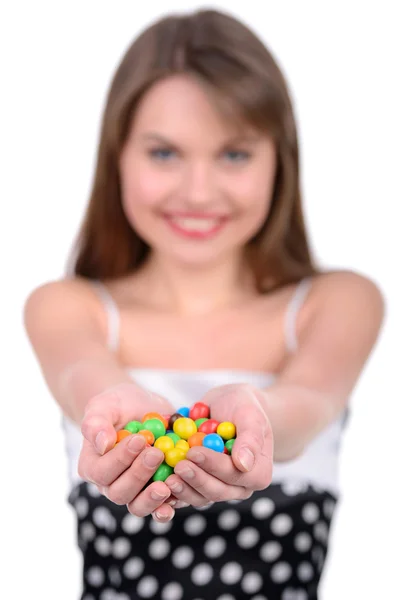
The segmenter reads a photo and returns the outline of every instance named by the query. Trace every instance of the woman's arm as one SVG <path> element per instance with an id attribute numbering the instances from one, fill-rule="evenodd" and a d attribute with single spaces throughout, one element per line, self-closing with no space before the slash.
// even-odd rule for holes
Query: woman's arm
<path id="1" fill-rule="evenodd" d="M 82 420 L 87 402 L 93 397 L 118 384 L 134 384 L 113 353 L 107 349 L 106 338 L 106 324 L 99 303 L 87 284 L 79 280 L 46 283 L 34 290 L 25 303 L 24 316 L 25 328 L 40 365 L 45 380 L 53 396 L 65 414 L 80 425 Z"/>
<path id="2" fill-rule="evenodd" d="M 171 407 L 167 401 L 136 385 L 120 365 L 116 356 L 107 349 L 104 317 L 101 308 L 89 286 L 81 281 L 75 280 L 47 284 L 35 290 L 27 300 L 24 313 L 26 330 L 41 366 L 44 377 L 52 394 L 65 414 L 80 425 L 84 438 L 79 460 L 78 473 L 83 479 L 94 482 L 106 497 L 117 504 L 126 504 L 129 511 L 138 516 L 145 516 L 156 511 L 160 519 L 171 519 L 174 513 L 173 509 L 163 503 L 172 494 L 164 482 L 154 481 L 142 492 L 143 486 L 151 479 L 164 457 L 158 448 L 145 448 L 145 440 L 133 434 L 115 446 L 116 435 L 115 431 L 132 419 L 141 418 L 146 411 L 169 412 Z"/>
<path id="3" fill-rule="evenodd" d="M 364 277 L 350 273 L 335 273 L 318 277 L 315 281 L 306 305 L 300 316 L 298 332 L 299 348 L 283 368 L 275 384 L 263 391 L 247 384 L 234 384 L 217 387 L 208 392 L 202 400 L 211 406 L 211 415 L 218 420 L 228 420 L 237 424 L 237 437 L 230 457 L 201 447 L 190 448 L 185 460 L 179 463 L 166 483 L 179 500 L 201 506 L 210 501 L 240 499 L 256 490 L 265 489 L 271 482 L 274 462 L 291 460 L 299 456 L 312 439 L 341 414 L 375 343 L 383 320 L 384 304 L 381 293 L 373 283 Z M 182 486 L 181 492 L 175 489 L 175 485 Z"/>
<path id="4" fill-rule="evenodd" d="M 288 361 L 275 384 L 261 393 L 260 399 L 271 424 L 274 437 L 274 460 L 283 461 L 292 459 L 299 455 L 314 437 L 342 413 L 377 339 L 384 316 L 384 301 L 381 293 L 374 283 L 362 276 L 348 272 L 325 274 L 316 279 L 309 301 L 311 305 L 306 322 L 302 323 L 299 332 L 299 349 Z"/>

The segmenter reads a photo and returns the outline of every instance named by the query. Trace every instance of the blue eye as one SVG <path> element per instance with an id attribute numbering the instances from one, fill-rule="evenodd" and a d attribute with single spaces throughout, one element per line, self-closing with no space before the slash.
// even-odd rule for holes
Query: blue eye
<path id="1" fill-rule="evenodd" d="M 177 154 L 173 151 L 169 149 L 165 148 L 157 148 L 159 149 L 154 149 L 150 151 L 150 156 L 158 160 L 165 161 L 170 159 L 176 155 Z"/>
<path id="2" fill-rule="evenodd" d="M 224 156 L 231 162 L 243 162 L 247 161 L 250 157 L 250 153 L 245 151 L 231 150 L 224 152 Z"/>

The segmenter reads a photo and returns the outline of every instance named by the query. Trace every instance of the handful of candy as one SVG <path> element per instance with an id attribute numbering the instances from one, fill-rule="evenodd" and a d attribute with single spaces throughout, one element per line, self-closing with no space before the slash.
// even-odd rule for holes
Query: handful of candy
<path id="1" fill-rule="evenodd" d="M 197 402 L 191 407 L 182 407 L 175 413 L 171 415 L 162 415 L 154 412 L 145 414 L 142 421 L 129 421 L 122 430 L 117 431 L 117 443 L 127 436 L 134 434 L 139 434 L 144 436 L 148 444 L 158 448 L 164 453 L 164 460 L 152 477 L 153 481 L 164 481 L 172 474 L 177 463 L 185 458 L 189 449 L 194 446 L 203 446 L 218 452 L 230 454 L 236 437 L 236 426 L 230 422 L 220 422 L 210 418 L 210 409 L 205 403 Z"/>

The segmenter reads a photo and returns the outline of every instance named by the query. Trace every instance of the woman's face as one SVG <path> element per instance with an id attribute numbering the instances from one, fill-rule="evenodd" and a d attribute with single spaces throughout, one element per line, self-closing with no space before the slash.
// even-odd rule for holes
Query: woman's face
<path id="1" fill-rule="evenodd" d="M 220 116 L 200 84 L 187 76 L 179 75 L 158 82 L 146 93 L 137 107 L 128 138 L 121 155 L 120 170 L 123 207 L 130 224 L 149 245 L 155 253 L 166 259 L 192 266 L 205 266 L 211 262 L 235 258 L 263 224 L 268 214 L 273 190 L 276 162 L 274 143 L 270 138 L 248 128 L 240 134 Z"/>

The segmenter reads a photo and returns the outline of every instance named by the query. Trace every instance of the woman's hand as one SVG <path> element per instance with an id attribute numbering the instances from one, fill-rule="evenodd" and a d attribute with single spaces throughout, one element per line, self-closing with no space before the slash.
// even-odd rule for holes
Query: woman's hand
<path id="1" fill-rule="evenodd" d="M 165 482 L 178 500 L 196 506 L 203 506 L 211 502 L 249 498 L 254 491 L 265 489 L 271 483 L 273 463 L 273 436 L 269 421 L 260 402 L 262 392 L 247 384 L 233 384 L 215 388 L 205 395 L 203 402 L 210 406 L 211 417 L 219 421 L 230 421 L 236 425 L 237 433 L 231 456 L 202 447 L 194 447 L 190 449 L 185 460 L 180 462 L 175 468 L 175 472 Z"/>
<path id="2" fill-rule="evenodd" d="M 122 439 L 115 447 L 116 431 L 122 428 L 131 420 L 141 420 L 146 412 L 172 413 L 174 409 L 166 400 L 133 384 L 120 384 L 88 401 L 81 427 L 84 438 L 78 466 L 79 476 L 97 486 L 100 492 L 113 502 L 119 505 L 127 504 L 128 511 L 137 516 L 145 516 L 153 512 L 156 519 L 164 521 L 169 520 L 174 516 L 174 510 L 164 502 L 171 496 L 171 491 L 164 482 L 152 482 L 146 489 L 141 491 L 164 459 L 164 455 L 159 449 L 147 446 L 144 437 L 140 435 L 132 435 Z"/>

